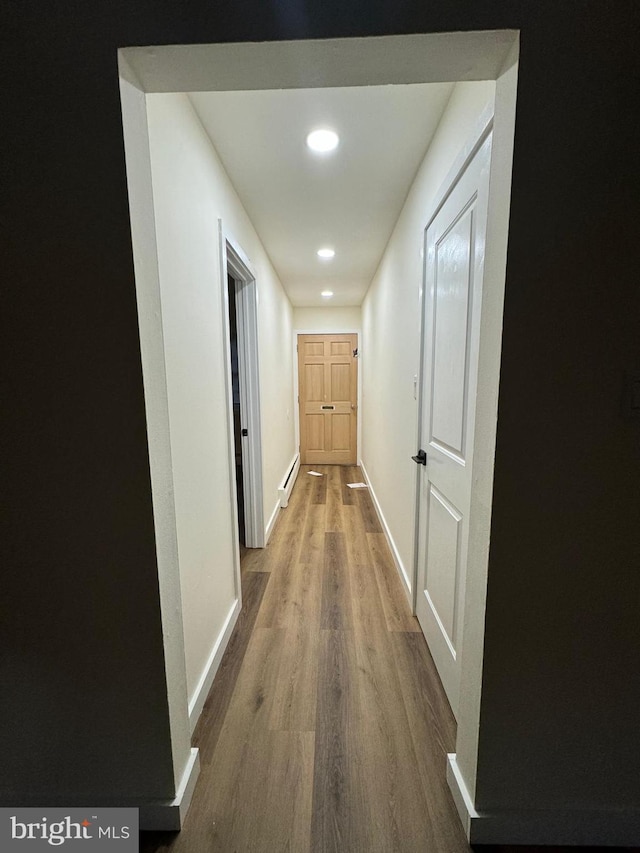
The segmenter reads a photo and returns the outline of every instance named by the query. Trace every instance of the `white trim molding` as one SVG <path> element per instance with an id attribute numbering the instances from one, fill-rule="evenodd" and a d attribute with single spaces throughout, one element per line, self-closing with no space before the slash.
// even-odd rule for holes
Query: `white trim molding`
<path id="1" fill-rule="evenodd" d="M 404 565 L 399 552 L 387 523 L 365 467 L 364 462 L 360 460 L 359 465 L 368 488 L 376 512 L 389 546 L 392 556 L 410 606 L 413 607 L 412 594 L 411 586 L 409 580 L 409 574 Z"/>
<path id="2" fill-rule="evenodd" d="M 236 599 L 227 616 L 220 632 L 215 642 L 209 658 L 192 697 L 189 703 L 189 721 L 192 735 L 202 712 L 205 702 L 210 690 L 239 615 L 241 608 L 240 600 Z"/>
<path id="3" fill-rule="evenodd" d="M 457 763 L 457 757 L 455 753 L 447 753 L 447 759 L 446 778 L 450 789 L 467 838 L 470 836 L 471 824 L 472 820 L 479 817 L 474 807 L 473 802 L 465 783 Z"/>
<path id="4" fill-rule="evenodd" d="M 280 511 L 281 505 L 280 499 L 279 497 L 276 503 L 265 528 L 264 541 L 265 547 L 268 543 L 274 528 Z"/>
<path id="5" fill-rule="evenodd" d="M 139 826 L 140 830 L 176 831 L 181 829 L 190 806 L 197 779 L 200 773 L 199 750 L 191 747 L 190 755 L 174 800 L 142 803 L 139 806 Z"/>

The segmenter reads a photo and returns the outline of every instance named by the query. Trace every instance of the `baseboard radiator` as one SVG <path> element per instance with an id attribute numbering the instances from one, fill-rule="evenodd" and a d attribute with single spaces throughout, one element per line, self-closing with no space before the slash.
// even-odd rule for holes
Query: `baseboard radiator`
<path id="1" fill-rule="evenodd" d="M 300 456 L 297 452 L 278 490 L 280 499 L 280 508 L 287 508 L 289 498 L 297 477 L 300 465 Z"/>

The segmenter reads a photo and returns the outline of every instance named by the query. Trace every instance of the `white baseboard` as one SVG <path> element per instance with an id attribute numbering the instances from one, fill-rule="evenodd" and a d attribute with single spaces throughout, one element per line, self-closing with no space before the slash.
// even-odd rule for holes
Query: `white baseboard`
<path id="1" fill-rule="evenodd" d="M 287 467 L 287 472 L 279 489 L 280 503 L 280 508 L 286 508 L 294 485 L 296 481 L 300 466 L 300 454 L 296 453 L 293 458 L 291 464 Z"/>
<path id="2" fill-rule="evenodd" d="M 368 486 L 372 501 L 388 543 L 395 565 L 401 580 L 410 605 L 413 609 L 413 601 L 411 587 L 408 574 L 403 563 L 390 530 L 379 503 L 364 464 L 361 459 L 358 464 L 362 471 L 364 479 Z"/>
<path id="3" fill-rule="evenodd" d="M 189 714 L 190 728 L 192 735 L 200 716 L 205 702 L 234 628 L 240 612 L 240 602 L 236 599 L 227 616 L 220 632 L 215 642 L 207 664 L 189 704 Z"/>
<path id="4" fill-rule="evenodd" d="M 605 810 L 589 809 L 515 810 L 478 813 L 475 809 L 457 763 L 455 754 L 448 754 L 447 779 L 469 843 L 481 845 L 573 846 L 634 847 L 640 843 L 640 810 Z"/>
<path id="5" fill-rule="evenodd" d="M 265 529 L 265 547 L 268 543 L 278 517 L 281 506 L 279 498 L 276 504 Z"/>
<path id="6" fill-rule="evenodd" d="M 163 802 L 149 802 L 139 804 L 139 821 L 141 830 L 157 830 L 168 831 L 181 829 L 190 805 L 198 776 L 200 771 L 199 752 L 197 748 L 191 748 L 191 753 L 177 792 L 174 800 Z"/>
<path id="7" fill-rule="evenodd" d="M 446 778 L 450 789 L 467 838 L 470 836 L 471 822 L 473 818 L 477 818 L 478 815 L 474 808 L 472 800 L 457 763 L 457 757 L 455 753 L 448 753 L 447 760 Z"/>

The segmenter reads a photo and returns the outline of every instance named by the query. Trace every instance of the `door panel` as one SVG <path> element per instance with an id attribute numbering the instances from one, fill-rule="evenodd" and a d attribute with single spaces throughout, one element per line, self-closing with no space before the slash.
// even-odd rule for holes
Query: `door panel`
<path id="1" fill-rule="evenodd" d="M 430 439 L 463 459 L 464 419 L 467 390 L 466 374 L 470 309 L 471 251 L 473 208 L 470 208 L 435 246 L 435 283 L 433 313 L 432 362 L 433 366 L 432 390 L 433 395 Z"/>
<path id="2" fill-rule="evenodd" d="M 332 447 L 334 451 L 349 451 L 351 443 L 351 414 L 331 414 Z"/>
<path id="3" fill-rule="evenodd" d="M 324 379 L 325 375 L 324 366 L 321 364 L 305 364 L 305 376 L 306 398 L 308 402 L 323 402 L 325 398 L 325 383 Z"/>
<path id="4" fill-rule="evenodd" d="M 427 598 L 431 608 L 439 620 L 451 648 L 455 652 L 454 646 L 456 609 L 456 589 L 459 571 L 460 538 L 462 514 L 431 484 L 428 499 L 429 503 L 427 541 L 427 549 L 429 556 L 426 583 Z"/>
<path id="5" fill-rule="evenodd" d="M 351 402 L 351 363 L 334 364 L 330 365 L 331 385 L 331 396 L 333 402 Z M 355 359 L 349 359 L 351 360 L 355 362 Z"/>
<path id="6" fill-rule="evenodd" d="M 332 341 L 330 345 L 330 355 L 334 356 L 338 356 L 340 355 L 345 356 L 349 356 L 351 353 L 351 343 L 348 341 Z"/>
<path id="7" fill-rule="evenodd" d="M 357 433 L 357 360 L 353 354 L 357 347 L 357 334 L 338 334 L 334 335 L 298 335 L 300 444 L 301 462 L 305 464 L 334 464 L 355 465 L 357 457 L 356 439 Z"/>
<path id="8" fill-rule="evenodd" d="M 304 354 L 307 356 L 318 356 L 322 357 L 324 354 L 324 346 L 322 342 L 307 341 L 304 345 Z"/>
<path id="9" fill-rule="evenodd" d="M 309 450 L 322 451 L 325 445 L 325 419 L 323 415 L 319 414 L 309 414 L 306 416 L 307 436 L 307 443 Z"/>
<path id="10" fill-rule="evenodd" d="M 419 468 L 418 561 L 416 612 L 454 713 L 458 711 L 460 679 L 460 648 L 462 639 L 470 508 L 473 468 L 473 447 L 482 283 L 491 140 L 490 133 L 464 170 L 459 174 L 425 232 L 425 280 L 421 398 L 420 447 L 427 453 L 427 465 Z"/>

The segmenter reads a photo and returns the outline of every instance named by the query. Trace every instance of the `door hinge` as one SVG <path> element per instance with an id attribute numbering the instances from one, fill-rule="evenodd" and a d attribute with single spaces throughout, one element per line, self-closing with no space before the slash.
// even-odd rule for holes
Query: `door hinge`
<path id="1" fill-rule="evenodd" d="M 243 437 L 247 437 L 248 435 L 248 429 L 246 428 L 242 428 L 241 433 L 241 434 Z"/>

